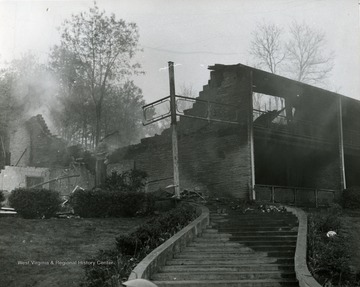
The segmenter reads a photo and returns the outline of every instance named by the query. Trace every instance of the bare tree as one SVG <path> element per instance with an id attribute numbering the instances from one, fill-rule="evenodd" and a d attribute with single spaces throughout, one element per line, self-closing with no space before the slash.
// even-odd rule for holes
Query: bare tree
<path id="1" fill-rule="evenodd" d="M 276 73 L 303 82 L 311 84 L 320 84 L 324 82 L 333 68 L 333 61 L 334 57 L 333 52 L 328 52 L 325 34 L 310 27 L 304 23 L 300 24 L 294 21 L 289 28 L 288 40 L 284 41 L 285 32 L 273 24 L 258 24 L 256 29 L 253 33 L 253 38 L 250 45 L 251 49 L 250 52 L 255 59 L 257 67 L 268 70 L 272 73 Z"/>
<path id="2" fill-rule="evenodd" d="M 304 23 L 300 24 L 296 22 L 293 22 L 290 28 L 290 39 L 286 45 L 287 58 L 288 72 L 292 75 L 290 76 L 298 81 L 314 84 L 317 83 L 322 83 L 329 75 L 334 66 L 333 62 L 334 56 L 332 52 L 328 53 L 326 52 L 327 48 L 326 38 L 324 33 L 313 29 Z"/>
<path id="3" fill-rule="evenodd" d="M 280 64 L 284 61 L 285 57 L 285 51 L 283 46 L 282 37 L 283 32 L 281 28 L 278 27 L 274 24 L 258 24 L 256 29 L 253 33 L 253 39 L 251 42 L 251 48 L 250 52 L 256 60 L 258 65 L 263 68 L 268 70 L 272 73 L 277 73 Z"/>

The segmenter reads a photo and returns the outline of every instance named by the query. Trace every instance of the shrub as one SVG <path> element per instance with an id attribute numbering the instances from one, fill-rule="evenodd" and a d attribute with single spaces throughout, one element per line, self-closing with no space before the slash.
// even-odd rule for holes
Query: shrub
<path id="1" fill-rule="evenodd" d="M 44 189 L 33 189 L 19 188 L 11 192 L 9 199 L 10 206 L 14 208 L 22 217 L 27 218 L 49 218 L 55 215 L 60 209 L 60 205 L 61 201 L 59 193 L 55 191 Z"/>
<path id="2" fill-rule="evenodd" d="M 153 249 L 169 238 L 183 227 L 195 217 L 195 209 L 191 206 L 182 204 L 171 210 L 151 219 L 146 223 L 142 225 L 130 235 L 121 236 L 116 239 L 118 251 L 124 254 L 133 256 L 137 253 L 147 253 L 147 251 Z"/>
<path id="3" fill-rule="evenodd" d="M 115 171 L 111 172 L 113 173 L 105 179 L 105 189 L 110 190 L 114 190 L 126 192 L 138 192 L 143 191 L 145 184 L 145 180 L 147 176 L 146 172 L 135 169 L 131 169 L 131 170 L 123 172 L 124 173 L 119 174 Z"/>
<path id="4" fill-rule="evenodd" d="M 188 224 L 196 215 L 195 208 L 188 205 L 181 204 L 172 210 L 153 218 L 142 225 L 130 234 L 121 236 L 116 239 L 116 249 L 104 251 L 99 251 L 96 257 L 87 261 L 111 261 L 117 263 L 109 266 L 96 266 L 88 265 L 84 266 L 86 277 L 85 281 L 80 285 L 84 287 L 112 286 L 112 276 L 122 280 L 126 280 L 134 268 L 145 256 L 162 243 Z"/>
<path id="5" fill-rule="evenodd" d="M 342 204 L 344 208 L 353 209 L 360 209 L 360 187 L 351 187 L 344 190 L 342 196 Z"/>
<path id="6" fill-rule="evenodd" d="M 0 190 L 0 209 L 2 207 L 2 203 L 5 199 L 5 197 L 2 190 Z"/>
<path id="7" fill-rule="evenodd" d="M 153 212 L 153 202 L 152 195 L 144 192 L 126 192 L 98 189 L 90 190 L 77 190 L 70 196 L 69 203 L 73 208 L 75 213 L 85 218 L 92 217 L 131 217 L 138 215 L 149 214 Z"/>

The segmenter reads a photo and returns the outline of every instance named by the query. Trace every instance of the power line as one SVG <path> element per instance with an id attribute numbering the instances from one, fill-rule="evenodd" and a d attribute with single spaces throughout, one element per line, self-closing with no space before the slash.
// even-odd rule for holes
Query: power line
<path id="1" fill-rule="evenodd" d="M 242 52 L 228 53 L 224 53 L 208 51 L 179 51 L 167 49 L 152 47 L 141 45 L 144 48 L 161 52 L 164 52 L 176 54 L 201 54 L 220 55 L 233 55 L 246 54 Z"/>

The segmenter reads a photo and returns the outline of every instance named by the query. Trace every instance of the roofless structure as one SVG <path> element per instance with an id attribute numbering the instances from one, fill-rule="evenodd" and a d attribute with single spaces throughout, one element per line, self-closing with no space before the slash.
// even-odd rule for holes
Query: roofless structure
<path id="1" fill-rule="evenodd" d="M 179 168 L 181 189 L 198 187 L 208 190 L 211 194 L 221 196 L 229 194 L 238 198 L 248 198 L 301 205 L 320 205 L 330 203 L 345 187 L 360 185 L 360 142 L 360 121 L 356 121 L 360 114 L 360 102 L 351 98 L 244 65 L 223 65 L 218 64 L 209 67 L 210 79 L 191 108 L 181 112 L 185 115 L 178 122 Z M 172 183 L 171 131 L 166 130 L 159 136 L 143 139 L 142 143 L 117 150 L 108 159 L 108 173 L 114 169 L 123 170 L 134 166 L 149 172 L 149 190 L 154 190 Z M 198 119 L 217 119 L 224 122 L 203 121 Z M 227 105 L 211 105 L 211 103 L 222 103 Z M 226 122 L 236 122 L 237 126 Z"/>

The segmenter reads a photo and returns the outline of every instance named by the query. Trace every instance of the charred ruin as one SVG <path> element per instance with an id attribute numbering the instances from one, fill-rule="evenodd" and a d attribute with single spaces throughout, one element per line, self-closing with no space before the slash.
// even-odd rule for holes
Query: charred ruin
<path id="1" fill-rule="evenodd" d="M 209 118 L 209 114 L 214 118 L 231 121 L 238 121 L 237 125 L 204 121 L 193 118 L 182 117 L 178 123 L 179 159 L 180 185 L 182 189 L 194 187 L 205 188 L 211 194 L 221 196 L 228 194 L 238 198 L 246 198 L 303 205 L 320 205 L 328 203 L 338 196 L 345 187 L 360 185 L 360 170 L 356 168 L 360 163 L 360 124 L 356 119 L 360 111 L 360 102 L 342 95 L 292 80 L 240 64 L 234 65 L 216 65 L 208 67 L 211 71 L 209 83 L 204 86 L 192 108 L 184 111 L 184 115 L 196 117 Z M 161 135 L 143 139 L 140 144 L 130 146 L 117 150 L 108 157 L 108 172 L 135 167 L 146 171 L 149 176 L 148 190 L 154 190 L 172 183 L 171 131 L 167 129 Z M 282 104 L 274 109 L 270 105 L 264 109 L 254 107 L 254 96 L 257 94 L 265 95 Z M 227 106 L 214 106 L 210 111 L 205 105 L 207 101 L 227 104 Z"/>

